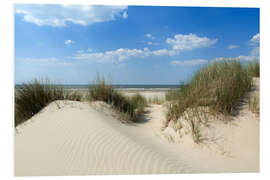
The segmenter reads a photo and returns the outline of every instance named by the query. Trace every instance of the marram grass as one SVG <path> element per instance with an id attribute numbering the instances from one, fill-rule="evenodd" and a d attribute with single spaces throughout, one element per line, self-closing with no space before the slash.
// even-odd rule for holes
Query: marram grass
<path id="1" fill-rule="evenodd" d="M 81 99 L 81 95 L 75 92 L 65 92 L 62 86 L 53 84 L 48 80 L 44 81 L 40 80 L 34 80 L 27 83 L 25 83 L 15 88 L 15 126 L 16 126 L 22 123 L 30 118 L 37 113 L 51 102 L 52 102 L 56 100 L 66 100 L 64 99 L 80 101 Z"/>
<path id="2" fill-rule="evenodd" d="M 240 62 L 231 60 L 233 61 L 216 61 L 209 64 L 198 71 L 195 74 L 191 81 L 186 84 L 182 86 L 177 90 L 170 92 L 166 95 L 166 99 L 170 101 L 170 105 L 168 109 L 165 126 L 169 126 L 168 125 L 170 121 L 177 121 L 184 113 L 188 108 L 195 109 L 199 107 L 208 107 L 213 114 L 233 115 L 237 110 L 247 92 L 251 91 L 252 83 L 252 78 L 247 68 L 243 66 Z"/>
<path id="3" fill-rule="evenodd" d="M 260 77 L 260 65 L 258 61 L 258 60 L 253 61 L 255 62 L 248 63 L 247 68 L 247 70 L 250 76 L 255 77 Z"/>
<path id="4" fill-rule="evenodd" d="M 142 114 L 143 113 L 146 106 L 147 106 L 147 102 L 145 98 L 139 94 L 137 94 L 131 97 L 127 97 L 125 96 L 120 92 L 115 89 L 110 85 L 106 84 L 105 79 L 100 77 L 98 74 L 96 81 L 93 86 L 89 86 L 89 99 L 92 101 L 102 101 L 108 104 L 109 104 L 123 116 L 122 120 L 126 121 L 127 122 L 136 122 L 138 115 Z"/>

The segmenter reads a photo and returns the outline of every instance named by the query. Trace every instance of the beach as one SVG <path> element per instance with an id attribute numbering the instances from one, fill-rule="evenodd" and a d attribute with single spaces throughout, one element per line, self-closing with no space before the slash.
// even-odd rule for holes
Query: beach
<path id="1" fill-rule="evenodd" d="M 226 138 L 226 147 L 223 152 L 216 148 L 208 148 L 207 146 L 195 144 L 192 139 L 187 137 L 178 143 L 170 141 L 168 137 L 168 131 L 162 131 L 162 123 L 165 119 L 166 109 L 164 105 L 151 104 L 147 109 L 147 113 L 142 118 L 140 122 L 135 124 L 126 124 L 122 123 L 111 113 L 111 109 L 103 102 L 78 102 L 65 100 L 51 103 L 45 108 L 26 122 L 16 127 L 15 138 L 15 175 L 20 176 L 89 175 L 130 174 L 206 173 L 237 172 L 259 172 L 259 122 L 253 114 L 247 111 L 243 114 L 235 118 L 239 119 L 226 124 L 222 123 L 218 126 L 220 130 Z M 135 93 L 139 93 L 146 97 L 157 97 L 164 98 L 165 91 L 132 91 L 123 91 L 128 97 Z"/>
<path id="2" fill-rule="evenodd" d="M 238 4 L 222 6 L 204 6 L 173 4 L 168 6 L 164 4 L 142 5 L 123 4 L 113 5 L 85 3 L 81 4 L 63 4 L 13 4 L 14 46 L 14 57 L 5 61 L 13 61 L 13 91 L 12 101 L 14 140 L 14 176 L 65 176 L 110 175 L 169 174 L 226 173 L 260 173 L 260 128 L 261 124 L 260 93 L 260 6 L 251 8 Z"/>

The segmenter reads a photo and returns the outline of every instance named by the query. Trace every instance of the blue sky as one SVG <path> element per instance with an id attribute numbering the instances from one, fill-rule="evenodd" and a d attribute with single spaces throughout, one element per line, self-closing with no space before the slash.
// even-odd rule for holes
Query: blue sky
<path id="1" fill-rule="evenodd" d="M 98 72 L 103 75 L 111 82 L 115 84 L 175 84 L 190 79 L 196 70 L 213 60 L 218 60 L 224 58 L 235 58 L 243 62 L 247 62 L 259 57 L 259 8 L 217 8 L 195 7 L 117 6 L 64 5 L 26 5 L 18 4 L 14 6 L 15 18 L 15 83 L 21 83 L 37 78 L 47 78 L 65 84 L 82 84 L 91 83 Z"/>

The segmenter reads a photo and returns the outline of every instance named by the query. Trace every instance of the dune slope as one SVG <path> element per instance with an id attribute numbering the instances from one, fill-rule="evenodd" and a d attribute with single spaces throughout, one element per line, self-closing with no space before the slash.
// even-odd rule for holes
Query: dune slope
<path id="1" fill-rule="evenodd" d="M 48 175 L 78 175 L 101 174 L 133 174 L 166 173 L 176 173 L 193 172 L 193 169 L 184 162 L 165 156 L 166 152 L 160 153 L 159 149 L 150 147 L 149 144 L 142 142 L 136 137 L 130 138 L 130 136 L 124 134 L 135 126 L 122 124 L 117 120 L 98 111 L 92 108 L 86 103 L 68 101 L 64 102 L 59 101 L 60 106 L 52 103 L 40 113 L 36 115 L 26 123 L 18 127 L 15 137 L 15 176 Z"/>
<path id="2" fill-rule="evenodd" d="M 259 172 L 259 127 L 257 122 L 249 118 L 240 120 L 235 128 L 232 128 L 233 136 L 232 149 L 235 154 L 232 158 L 214 152 L 203 146 L 197 145 L 190 139 L 186 139 L 181 143 L 171 143 L 165 138 L 160 128 L 165 117 L 165 109 L 160 105 L 152 105 L 147 109 L 148 113 L 136 124 L 123 124 L 112 115 L 106 108 L 99 108 L 95 105 L 84 102 L 66 101 L 57 101 L 50 104 L 44 109 L 29 120 L 16 128 L 15 139 L 15 176 L 42 176 L 65 175 L 94 175 L 117 174 L 155 174 L 178 173 L 208 173 L 231 172 Z"/>

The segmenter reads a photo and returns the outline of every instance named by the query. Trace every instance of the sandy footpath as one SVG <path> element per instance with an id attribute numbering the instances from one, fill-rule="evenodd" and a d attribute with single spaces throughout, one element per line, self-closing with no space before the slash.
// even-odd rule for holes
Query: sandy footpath
<path id="1" fill-rule="evenodd" d="M 142 118 L 140 123 L 134 124 L 123 124 L 109 113 L 105 113 L 106 109 L 99 109 L 95 105 L 85 102 L 63 101 L 57 101 L 52 103 L 28 121 L 17 128 L 15 134 L 15 176 L 22 176 L 65 175 L 90 175 L 113 174 L 155 174 L 178 173 L 200 173 L 235 172 L 259 172 L 259 121 L 248 117 L 252 116 L 247 112 L 239 116 L 239 120 L 231 124 L 223 125 L 223 129 L 229 134 L 231 156 L 223 155 L 201 145 L 194 144 L 191 138 L 187 138 L 181 143 L 173 143 L 167 140 L 161 131 L 162 121 L 164 121 L 166 110 L 162 105 L 152 105 L 148 107 L 146 115 Z"/>
<path id="2" fill-rule="evenodd" d="M 162 100 L 162 99 L 166 99 L 165 98 L 166 91 L 144 91 L 138 92 L 126 91 L 122 91 L 124 95 L 128 96 L 132 96 L 138 93 L 143 96 L 147 99 L 156 98 L 158 98 Z"/>

